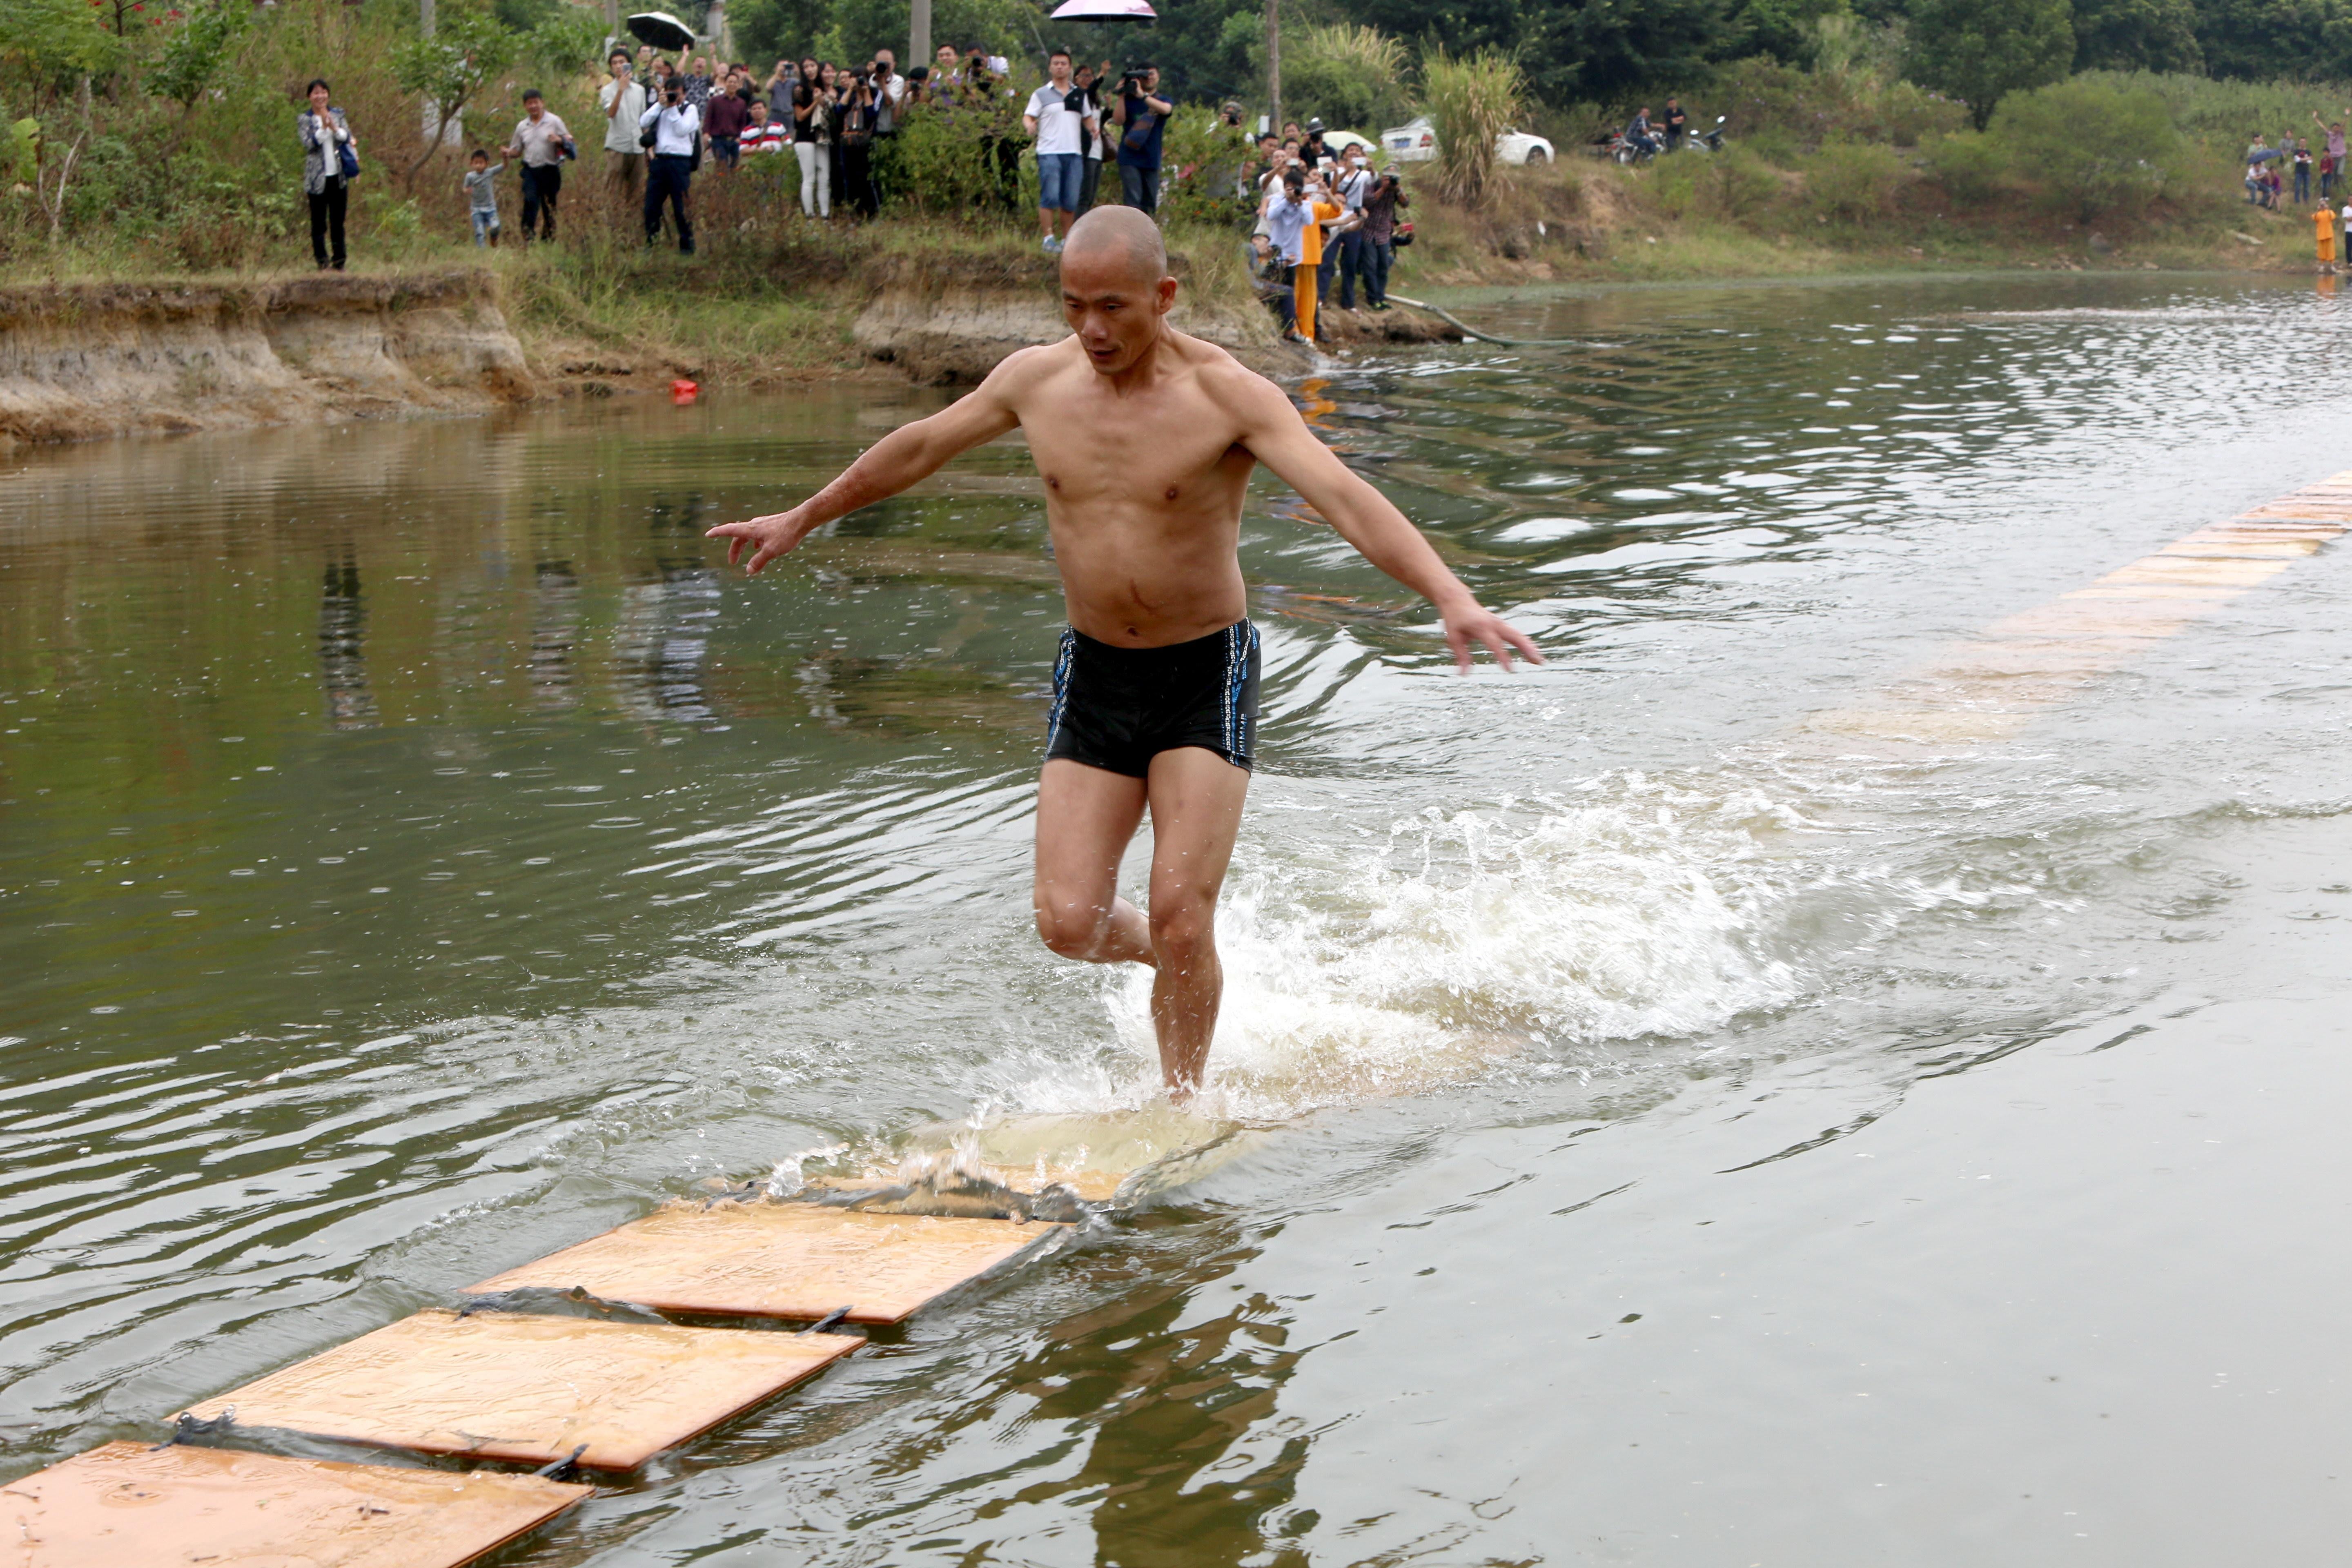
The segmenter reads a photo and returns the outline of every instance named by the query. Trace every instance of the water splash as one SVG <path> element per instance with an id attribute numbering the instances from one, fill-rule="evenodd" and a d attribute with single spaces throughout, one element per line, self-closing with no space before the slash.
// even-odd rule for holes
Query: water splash
<path id="1" fill-rule="evenodd" d="M 1227 979 L 1208 1090 L 1195 1109 L 1223 1119 L 1276 1121 L 1324 1105 L 1414 1092 L 1472 1077 L 1500 1058 L 1639 1038 L 1700 1035 L 1747 1011 L 1786 1004 L 1801 990 L 1797 968 L 1775 939 L 1779 910 L 1808 872 L 1765 838 L 1802 820 L 1757 790 L 1738 788 L 1707 794 L 1622 773 L 1561 794 L 1449 812 L 1433 805 L 1340 855 L 1273 841 L 1244 847 L 1218 921 Z M 1147 1104 L 1158 1089 L 1146 971 L 1106 975 L 1103 998 L 1116 1048 L 1082 1063 L 1044 1063 L 1003 1096 L 1009 1105 L 1029 1112 L 1076 1115 Z"/>

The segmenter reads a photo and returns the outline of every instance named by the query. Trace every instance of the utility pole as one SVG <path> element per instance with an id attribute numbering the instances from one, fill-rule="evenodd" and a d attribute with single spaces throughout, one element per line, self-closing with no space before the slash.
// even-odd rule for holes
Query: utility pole
<path id="1" fill-rule="evenodd" d="M 1269 100 L 1268 130 L 1279 139 L 1282 126 L 1278 0 L 1265 0 L 1265 29 Z"/>
<path id="2" fill-rule="evenodd" d="M 424 141 L 431 143 L 440 130 L 437 102 L 428 99 L 423 103 L 421 133 Z M 430 39 L 436 36 L 436 0 L 420 0 L 420 34 L 424 38 Z"/>
<path id="3" fill-rule="evenodd" d="M 908 58 L 905 63 L 906 68 L 931 65 L 931 0 L 910 0 L 910 28 Z"/>

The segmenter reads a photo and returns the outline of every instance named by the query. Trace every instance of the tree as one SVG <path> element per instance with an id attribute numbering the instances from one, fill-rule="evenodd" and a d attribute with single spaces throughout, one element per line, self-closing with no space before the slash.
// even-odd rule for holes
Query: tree
<path id="1" fill-rule="evenodd" d="M 1909 76 L 1925 87 L 1952 94 L 1966 102 L 1977 129 L 1984 130 L 2005 94 L 2033 89 L 2065 78 L 2075 49 L 2071 0 L 1917 0 L 1911 12 Z"/>
<path id="2" fill-rule="evenodd" d="M 2266 80 L 2292 72 L 2341 70 L 2341 49 L 2328 46 L 2329 25 L 2344 16 L 2343 0 L 2194 0 L 2197 34 L 2206 69 L 2216 77 Z"/>
<path id="3" fill-rule="evenodd" d="M 1728 16 L 1729 40 L 1728 55 L 1768 55 L 1785 64 L 1809 63 L 1815 52 L 1822 22 L 1827 18 L 1843 18 L 1850 26 L 1855 18 L 1848 0 L 1736 0 Z"/>
<path id="4" fill-rule="evenodd" d="M 215 4 L 196 5 L 166 41 L 157 63 L 145 76 L 149 90 L 178 103 L 184 114 L 215 80 L 231 47 L 247 32 L 254 10 L 247 0 L 215 0 Z"/>
<path id="5" fill-rule="evenodd" d="M 2076 44 L 2073 68 L 2077 71 L 2107 69 L 2200 74 L 2204 60 L 2197 37 L 2197 14 L 2192 0 L 2074 0 L 2074 27 Z"/>
<path id="6" fill-rule="evenodd" d="M 437 106 L 438 121 L 423 152 L 407 171 L 412 181 L 439 148 L 450 124 L 460 118 L 464 108 L 487 81 L 513 61 L 520 40 L 492 15 L 462 12 L 438 23 L 435 37 L 415 37 L 397 47 L 390 59 L 396 84 Z"/>
<path id="7" fill-rule="evenodd" d="M 2078 79 L 2004 97 L 1994 121 L 1992 133 L 2014 168 L 2029 174 L 2087 222 L 2106 210 L 2155 198 L 2176 172 L 2180 146 L 2179 132 L 2161 97 L 2146 88 L 2126 90 L 2108 81 Z"/>
<path id="8" fill-rule="evenodd" d="M 1735 39 L 1723 0 L 1584 0 L 1551 10 L 1529 6 L 1530 24 L 1517 48 L 1538 96 L 1549 102 L 1563 103 L 1578 99 L 1613 100 L 1643 90 L 1672 90 L 1702 77 L 1710 62 L 1727 54 Z"/>

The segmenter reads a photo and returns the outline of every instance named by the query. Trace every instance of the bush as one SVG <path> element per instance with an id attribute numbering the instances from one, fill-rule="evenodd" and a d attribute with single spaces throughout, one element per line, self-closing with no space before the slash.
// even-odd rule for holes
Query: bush
<path id="1" fill-rule="evenodd" d="M 1705 160 L 1697 182 L 1697 195 L 1704 211 L 1722 220 L 1741 225 L 1754 225 L 1764 217 L 1782 195 L 1783 184 L 1761 157 L 1744 148 L 1727 147 L 1726 151 Z"/>
<path id="2" fill-rule="evenodd" d="M 1524 78 L 1516 60 L 1490 47 L 1465 58 L 1453 58 L 1440 46 L 1423 58 L 1424 104 L 1434 127 L 1438 152 L 1436 183 L 1442 195 L 1465 206 L 1477 206 L 1486 200 L 1496 162 L 1496 138 L 1517 121 L 1527 95 Z"/>
<path id="3" fill-rule="evenodd" d="M 1241 129 L 1226 126 L 1210 108 L 1195 106 L 1177 109 L 1163 135 L 1162 180 L 1159 215 L 1164 226 L 1171 222 L 1193 222 L 1222 227 L 1246 227 L 1255 210 L 1254 197 L 1242 195 L 1236 189 L 1250 146 Z M 1115 169 L 1107 177 L 1117 180 Z"/>
<path id="4" fill-rule="evenodd" d="M 2084 222 L 2113 207 L 2154 199 L 2176 174 L 2179 157 L 2179 137 L 2161 99 L 2149 90 L 2123 90 L 2110 83 L 2078 79 L 2005 99 L 1995 117 L 1992 133 L 2013 168 L 2040 185 Z"/>
<path id="5" fill-rule="evenodd" d="M 1284 116 L 1303 123 L 1310 117 L 1322 117 L 1330 127 L 1373 134 L 1409 117 L 1410 99 L 1403 81 L 1408 59 L 1402 43 L 1373 27 L 1342 25 L 1310 26 L 1285 35 L 1282 43 Z M 1262 75 L 1265 67 L 1262 26 L 1250 56 Z"/>
<path id="6" fill-rule="evenodd" d="M 1894 149 L 1878 143 L 1839 141 L 1825 143 L 1805 169 L 1808 192 L 1817 211 L 1829 217 L 1854 222 L 1882 216 L 1889 210 L 1904 173 L 1903 162 Z"/>
<path id="7" fill-rule="evenodd" d="M 1998 190 L 2009 166 L 2008 157 L 2000 142 L 1972 128 L 1964 128 L 1929 140 L 1923 148 L 1929 173 L 1955 202 L 1970 205 L 1990 199 Z"/>

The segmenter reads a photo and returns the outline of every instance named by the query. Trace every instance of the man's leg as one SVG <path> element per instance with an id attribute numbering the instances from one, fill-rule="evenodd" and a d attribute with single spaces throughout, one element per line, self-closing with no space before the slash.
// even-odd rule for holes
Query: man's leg
<path id="1" fill-rule="evenodd" d="M 1173 1099 L 1183 1100 L 1204 1083 L 1223 981 L 1214 942 L 1214 911 L 1239 826 L 1250 773 L 1210 750 L 1185 747 L 1159 753 L 1151 762 L 1147 791 L 1154 834 L 1148 932 L 1157 964 L 1151 1007 L 1165 1082 Z"/>
<path id="2" fill-rule="evenodd" d="M 1150 929 L 1141 912 L 1117 896 L 1117 877 L 1122 858 L 1143 816 L 1147 793 L 1146 781 L 1060 757 L 1046 762 L 1040 774 L 1033 903 L 1040 936 L 1052 951 L 1066 957 L 1094 963 L 1153 963 Z"/>

